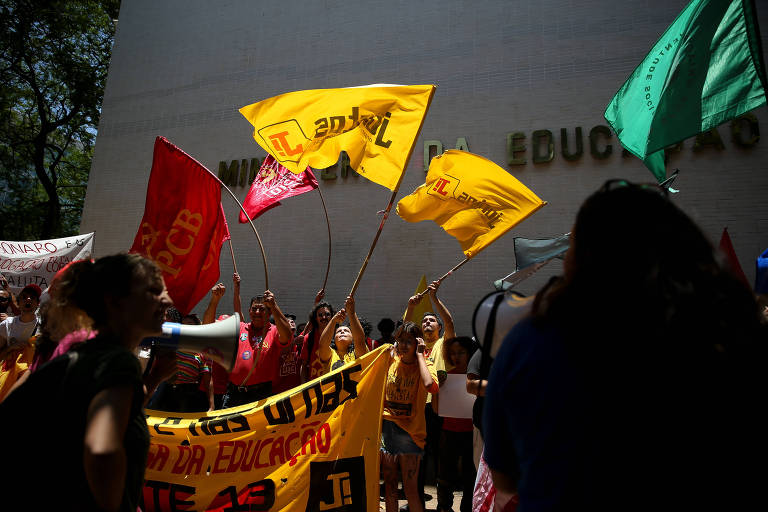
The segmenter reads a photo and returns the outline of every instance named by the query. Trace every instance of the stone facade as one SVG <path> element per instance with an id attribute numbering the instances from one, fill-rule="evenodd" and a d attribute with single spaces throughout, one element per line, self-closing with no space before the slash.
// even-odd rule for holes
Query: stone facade
<path id="1" fill-rule="evenodd" d="M 398 199 L 424 182 L 424 142 L 439 141 L 446 150 L 465 142 L 469 151 L 485 156 L 507 169 L 549 204 L 444 281 L 440 294 L 454 314 L 459 334 L 471 334 L 470 320 L 478 300 L 492 289 L 492 282 L 514 270 L 513 237 L 548 238 L 569 231 L 579 204 L 609 177 L 649 182 L 654 179 L 635 157 L 623 157 L 617 138 L 598 135 L 598 152 L 613 151 L 604 159 L 592 155 L 589 134 L 593 127 L 607 124 L 602 115 L 609 100 L 687 1 L 683 0 L 603 0 L 522 2 L 302 1 L 175 1 L 123 0 L 81 228 L 83 232 L 96 231 L 95 251 L 99 256 L 129 248 L 142 216 L 155 136 L 163 135 L 216 173 L 220 162 L 257 158 L 265 154 L 252 138 L 252 126 L 237 112 L 240 107 L 287 91 L 386 83 L 439 85 L 414 151 Z M 719 128 L 723 149 L 708 146 L 694 152 L 694 139 L 686 140 L 681 151 L 672 154 L 668 167 L 681 169 L 675 201 L 699 223 L 716 244 L 726 225 L 748 277 L 754 279 L 754 258 L 768 246 L 768 141 L 741 148 L 733 141 L 729 122 Z M 393 214 L 387 223 L 356 295 L 359 313 L 376 324 L 380 317 L 399 317 L 422 274 L 434 280 L 464 258 L 457 243 L 432 222 L 409 224 Z M 328 242 L 319 195 L 313 193 L 289 199 L 254 222 L 267 249 L 270 286 L 284 310 L 305 318 L 325 272 Z M 327 298 L 336 305 L 342 305 L 368 250 L 391 192 L 353 173 L 343 176 L 339 168 L 334 179 L 320 179 L 331 222 L 333 255 Z M 237 224 L 237 206 L 223 193 L 245 300 L 264 289 L 264 269 L 256 240 L 249 226 Z M 533 131 L 550 130 L 554 142 L 554 159 L 534 164 Z M 523 165 L 508 165 L 507 136 L 515 132 L 524 133 L 526 150 L 513 156 L 527 160 Z M 221 280 L 230 287 L 219 309 L 230 309 L 232 263 L 226 246 L 221 252 Z M 530 295 L 560 269 L 556 261 L 519 287 Z M 583 155 L 571 162 L 561 155 L 562 128 L 566 129 L 571 153 L 576 152 L 576 127 L 583 133 Z M 764 132 L 768 126 L 765 106 L 753 112 Z M 760 9 L 760 23 L 768 28 L 768 9 Z M 248 185 L 231 187 L 241 200 Z M 748 123 L 743 123 L 742 139 L 749 138 Z"/>

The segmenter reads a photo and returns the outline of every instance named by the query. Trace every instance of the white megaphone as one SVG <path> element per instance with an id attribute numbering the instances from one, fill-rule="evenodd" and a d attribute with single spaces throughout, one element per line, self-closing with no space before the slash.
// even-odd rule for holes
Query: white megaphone
<path id="1" fill-rule="evenodd" d="M 237 312 L 222 321 L 204 325 L 188 325 L 171 322 L 162 323 L 162 335 L 144 339 L 141 345 L 145 346 L 149 343 L 153 343 L 155 347 L 173 351 L 177 350 L 200 353 L 224 367 L 227 371 L 231 371 L 234 365 L 238 349 L 240 326 L 240 316 Z"/>
<path id="2" fill-rule="evenodd" d="M 484 353 L 488 353 L 491 357 L 495 357 L 504 339 L 514 325 L 527 316 L 530 312 L 534 297 L 525 297 L 511 290 L 493 292 L 485 296 L 477 306 L 473 318 L 473 327 L 475 338 L 481 346 L 489 343 L 490 347 L 485 347 Z"/>

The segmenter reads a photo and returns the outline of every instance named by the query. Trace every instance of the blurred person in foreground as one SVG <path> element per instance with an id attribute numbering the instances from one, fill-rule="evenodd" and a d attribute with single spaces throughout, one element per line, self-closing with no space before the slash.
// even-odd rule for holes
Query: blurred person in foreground
<path id="1" fill-rule="evenodd" d="M 135 254 L 119 254 L 84 263 L 77 280 L 69 283 L 68 297 L 91 318 L 99 335 L 42 366 L 0 404 L 0 416 L 26 418 L 30 423 L 23 429 L 18 429 L 17 422 L 5 422 L 0 431 L 6 440 L 13 434 L 14 441 L 6 446 L 4 456 L 13 461 L 14 471 L 3 480 L 14 492 L 5 493 L 3 505 L 10 510 L 81 510 L 136 511 L 139 503 L 150 439 L 143 408 L 146 394 L 136 350 L 143 338 L 160 334 L 166 308 L 171 304 L 160 270 L 153 262 Z M 40 481 L 45 481 L 45 492 L 41 492 Z M 56 446 L 45 443 L 50 438 Z"/>
<path id="2" fill-rule="evenodd" d="M 746 510 L 755 506 L 764 480 L 761 471 L 765 424 L 757 410 L 765 389 L 765 335 L 753 295 L 718 263 L 712 246 L 696 225 L 655 186 L 634 185 L 623 180 L 611 180 L 584 202 L 577 216 L 562 278 L 555 278 L 537 295 L 531 316 L 512 328 L 497 356 L 487 385 L 483 425 L 486 445 L 484 457 L 492 471 L 495 487 L 504 493 L 519 493 L 519 512 L 567 510 Z"/>

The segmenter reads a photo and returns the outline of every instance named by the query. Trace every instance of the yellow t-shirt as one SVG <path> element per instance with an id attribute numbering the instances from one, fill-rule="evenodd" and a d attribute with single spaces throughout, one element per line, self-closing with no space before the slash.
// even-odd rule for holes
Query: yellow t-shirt
<path id="1" fill-rule="evenodd" d="M 435 368 L 435 372 L 448 372 L 454 368 L 444 359 L 443 349 L 444 337 L 441 337 L 433 343 L 431 347 L 427 343 L 426 358 L 428 361 L 432 362 Z M 432 399 L 432 394 L 429 392 L 426 402 L 430 403 Z"/>
<path id="2" fill-rule="evenodd" d="M 331 358 L 329 364 L 325 373 L 333 370 L 336 368 L 353 361 L 356 360 L 356 354 L 353 352 L 347 352 L 344 356 L 342 360 L 339 356 L 336 350 L 332 350 Z"/>
<path id="3" fill-rule="evenodd" d="M 408 433 L 419 447 L 424 448 L 426 437 L 426 424 L 424 410 L 427 392 L 420 375 L 418 361 L 408 364 L 404 363 L 396 355 L 394 360 L 390 365 L 387 376 L 384 401 L 383 418 L 392 421 Z M 427 367 L 434 381 L 437 382 L 437 376 L 432 361 L 426 360 Z"/>

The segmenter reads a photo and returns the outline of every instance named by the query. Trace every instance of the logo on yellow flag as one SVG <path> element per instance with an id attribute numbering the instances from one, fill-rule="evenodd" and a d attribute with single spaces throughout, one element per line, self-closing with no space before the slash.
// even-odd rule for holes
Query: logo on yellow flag
<path id="1" fill-rule="evenodd" d="M 427 194 L 441 200 L 446 200 L 450 198 L 455 199 L 456 197 L 455 192 L 460 184 L 460 180 L 453 176 L 447 174 L 443 174 L 437 178 L 431 186 L 426 189 Z"/>
<path id="2" fill-rule="evenodd" d="M 284 94 L 241 108 L 241 112 L 255 128 L 254 139 L 290 171 L 299 174 L 307 167 L 324 168 L 334 164 L 343 150 L 348 154 L 352 168 L 365 177 L 391 190 L 395 190 L 405 169 L 415 140 L 419 132 L 434 91 L 434 85 L 399 86 L 390 85 L 300 91 Z"/>
<path id="3" fill-rule="evenodd" d="M 524 185 L 506 171 L 494 163 L 480 156 L 457 150 L 449 150 L 431 162 L 425 183 L 399 202 L 397 208 L 398 215 L 408 222 L 418 222 L 424 220 L 432 220 L 439 225 L 449 234 L 458 240 L 466 256 L 471 258 L 516 225 L 546 204 Z"/>

